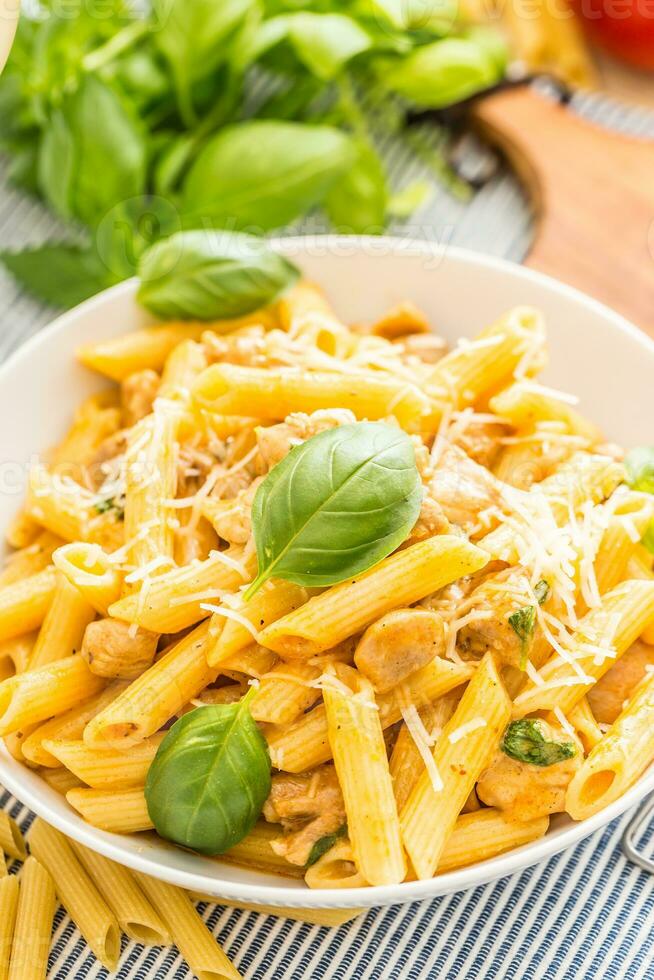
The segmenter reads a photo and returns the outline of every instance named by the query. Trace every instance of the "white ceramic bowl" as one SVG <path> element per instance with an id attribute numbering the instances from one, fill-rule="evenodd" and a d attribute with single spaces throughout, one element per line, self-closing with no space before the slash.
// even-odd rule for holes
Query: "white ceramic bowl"
<path id="1" fill-rule="evenodd" d="M 552 360 L 543 381 L 581 396 L 581 408 L 613 439 L 628 446 L 652 442 L 652 429 L 644 407 L 649 403 L 654 365 L 654 343 L 612 311 L 569 287 L 521 267 L 459 249 L 387 238 L 316 237 L 281 240 L 276 246 L 299 264 L 305 274 L 322 285 L 345 320 L 370 319 L 401 299 L 411 299 L 428 314 L 437 330 L 453 343 L 459 336 L 469 336 L 512 305 L 531 304 L 545 311 Z M 234 901 L 310 908 L 383 906 L 458 891 L 505 875 L 548 858 L 603 826 L 654 789 L 654 769 L 645 774 L 622 799 L 580 824 L 558 815 L 545 838 L 483 863 L 425 881 L 364 889 L 311 891 L 298 882 L 233 867 L 175 848 L 150 835 L 116 836 L 91 828 L 40 778 L 14 761 L 3 748 L 0 752 L 0 781 L 30 808 L 72 838 L 121 863 L 178 885 Z M 3 421 L 3 470 L 0 474 L 0 528 L 5 527 L 21 502 L 29 459 L 61 437 L 79 401 L 104 383 L 74 363 L 74 351 L 82 342 L 99 341 L 135 328 L 147 319 L 134 301 L 135 282 L 126 282 L 97 296 L 62 317 L 27 343 L 0 370 L 0 417 Z"/>

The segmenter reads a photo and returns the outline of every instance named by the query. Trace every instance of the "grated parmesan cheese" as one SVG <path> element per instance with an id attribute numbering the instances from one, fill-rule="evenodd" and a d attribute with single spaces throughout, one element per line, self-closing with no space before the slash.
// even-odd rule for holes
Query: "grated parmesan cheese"
<path id="1" fill-rule="evenodd" d="M 487 726 L 486 720 L 481 717 L 476 717 L 458 727 L 458 728 L 449 733 L 448 739 L 451 744 L 456 744 L 472 732 Z"/>

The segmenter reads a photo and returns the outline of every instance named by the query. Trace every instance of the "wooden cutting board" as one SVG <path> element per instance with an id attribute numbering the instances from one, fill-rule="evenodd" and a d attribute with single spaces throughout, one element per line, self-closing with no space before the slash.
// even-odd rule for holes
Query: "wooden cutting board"
<path id="1" fill-rule="evenodd" d="M 525 264 L 575 286 L 618 311 L 654 336 L 654 141 L 633 138 L 604 129 L 580 118 L 571 109 L 524 86 L 497 92 L 482 99 L 473 110 L 475 121 L 485 136 L 505 153 L 532 200 L 536 216 L 535 238 Z"/>

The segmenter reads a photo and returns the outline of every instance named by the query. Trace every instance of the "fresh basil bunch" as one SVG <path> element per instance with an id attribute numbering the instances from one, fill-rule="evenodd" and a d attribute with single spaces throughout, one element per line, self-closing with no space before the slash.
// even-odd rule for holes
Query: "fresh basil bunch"
<path id="1" fill-rule="evenodd" d="M 179 718 L 166 735 L 149 769 L 145 789 L 148 812 L 159 835 L 165 839 L 208 855 L 223 853 L 246 836 L 257 821 L 271 788 L 271 766 L 266 743 L 251 715 L 247 705 L 252 692 L 238 703 L 227 705 L 209 705 L 195 709 Z"/>
<path id="2" fill-rule="evenodd" d="M 157 0 L 133 5 L 129 0 L 71 0 L 58 9 L 48 0 L 37 0 L 24 7 L 15 44 L 0 83 L 0 149 L 10 157 L 10 179 L 40 198 L 71 226 L 70 240 L 0 257 L 25 288 L 54 305 L 68 306 L 134 273 L 143 248 L 177 228 L 246 230 L 261 233 L 287 225 L 319 206 L 340 231 L 381 232 L 390 215 L 405 216 L 425 197 L 405 187 L 396 203 L 375 144 L 403 132 L 411 105 L 442 106 L 466 97 L 502 77 L 505 51 L 486 35 L 457 25 L 455 0 L 365 0 L 347 5 L 337 0 Z M 443 160 L 431 161 L 434 170 L 443 175 Z"/>
<path id="3" fill-rule="evenodd" d="M 271 576 L 306 586 L 330 586 L 365 571 L 395 550 L 407 536 L 418 518 L 422 500 L 422 485 L 415 461 L 414 447 L 409 437 L 400 429 L 384 423 L 359 422 L 319 433 L 293 449 L 271 471 L 258 488 L 252 507 L 252 522 L 258 560 L 258 575 L 246 593 L 248 599 Z"/>
<path id="4" fill-rule="evenodd" d="M 265 241 L 251 235 L 201 231 L 179 232 L 152 246 L 142 255 L 139 265 L 140 286 L 137 299 L 160 318 L 211 320 L 240 316 L 268 304 L 297 280 L 299 272 L 293 264 L 272 250 Z"/>

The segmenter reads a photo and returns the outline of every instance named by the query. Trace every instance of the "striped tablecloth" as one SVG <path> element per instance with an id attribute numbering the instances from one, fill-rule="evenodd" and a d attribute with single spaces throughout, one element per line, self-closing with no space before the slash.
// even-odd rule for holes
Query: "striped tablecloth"
<path id="1" fill-rule="evenodd" d="M 247 980 L 543 980 L 654 980 L 654 879 L 624 860 L 619 839 L 633 813 L 629 813 L 574 848 L 524 872 L 481 887 L 425 902 L 371 911 L 335 930 L 216 906 L 201 906 L 203 917 Z M 394 232 L 470 247 L 520 261 L 529 242 L 530 216 L 516 183 L 506 174 L 500 173 L 465 205 L 438 188 L 430 202 L 412 217 L 410 229 L 398 227 Z M 17 247 L 57 236 L 58 226 L 34 201 L 0 186 L 0 248 Z M 51 313 L 28 298 L 0 272 L 0 361 L 51 318 Z M 57 914 L 49 972 L 51 980 L 91 980 L 109 975 L 92 956 L 61 908 Z M 126 942 L 117 975 L 121 980 L 190 980 L 191 974 L 175 951 L 148 949 Z M 575 108 L 593 120 L 640 135 L 654 136 L 654 116 L 591 96 L 576 99 Z M 398 142 L 384 147 L 395 186 L 402 187 L 425 171 Z M 8 810 L 26 831 L 32 815 L 0 787 L 0 807 Z"/>

